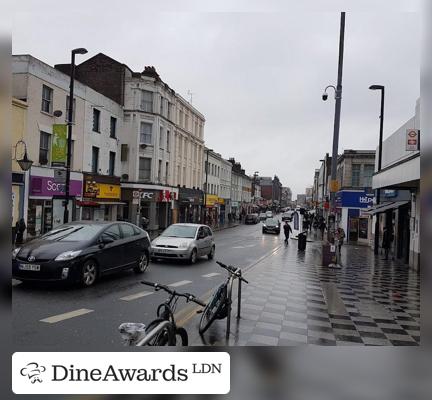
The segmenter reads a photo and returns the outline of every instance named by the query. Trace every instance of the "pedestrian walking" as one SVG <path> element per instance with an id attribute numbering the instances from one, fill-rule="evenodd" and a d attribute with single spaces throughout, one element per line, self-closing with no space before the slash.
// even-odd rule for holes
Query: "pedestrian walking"
<path id="1" fill-rule="evenodd" d="M 15 244 L 19 245 L 23 243 L 23 239 L 24 233 L 26 229 L 26 225 L 24 219 L 22 218 L 16 222 L 15 228 L 16 232 Z"/>
<path id="2" fill-rule="evenodd" d="M 336 236 L 338 241 L 338 247 L 339 255 L 341 252 L 341 248 L 343 244 L 345 237 L 346 236 L 343 228 L 342 227 L 338 227 L 336 232 Z"/>
<path id="3" fill-rule="evenodd" d="M 288 243 L 289 239 L 289 236 L 291 232 L 292 234 L 292 229 L 288 222 L 289 221 L 285 221 L 285 223 L 283 227 L 285 238 L 285 243 Z"/>
<path id="4" fill-rule="evenodd" d="M 385 226 L 383 231 L 382 248 L 384 249 L 385 253 L 385 260 L 388 260 L 389 251 L 393 240 L 393 234 L 391 230 L 386 226 Z"/>
<path id="5" fill-rule="evenodd" d="M 321 239 L 324 240 L 324 231 L 327 229 L 326 224 L 323 218 L 320 223 L 319 228 L 321 232 Z"/>
<path id="6" fill-rule="evenodd" d="M 149 219 L 147 217 L 143 216 L 141 218 L 141 225 L 142 229 L 146 230 L 148 229 Z"/>

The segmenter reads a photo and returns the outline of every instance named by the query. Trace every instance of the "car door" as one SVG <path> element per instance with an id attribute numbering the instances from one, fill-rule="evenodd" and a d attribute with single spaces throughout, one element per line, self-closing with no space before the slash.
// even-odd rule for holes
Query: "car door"
<path id="1" fill-rule="evenodd" d="M 213 235 L 211 229 L 208 227 L 204 227 L 204 230 L 206 234 L 205 241 L 206 245 L 205 252 L 206 255 L 209 254 L 213 245 L 214 241 Z"/>
<path id="2" fill-rule="evenodd" d="M 125 264 L 130 265 L 137 261 L 141 253 L 141 248 L 140 243 L 138 239 L 138 236 L 135 231 L 133 225 L 126 223 L 120 224 L 123 236 L 123 240 L 124 244 L 123 246 L 125 254 Z"/>
<path id="3" fill-rule="evenodd" d="M 198 255 L 201 256 L 205 254 L 206 242 L 206 236 L 205 232 L 204 227 L 200 227 L 197 232 L 196 240 L 198 252 Z"/>
<path id="4" fill-rule="evenodd" d="M 124 253 L 122 243 L 122 239 L 119 224 L 113 224 L 106 228 L 101 234 L 98 241 L 99 250 L 97 254 L 97 260 L 99 264 L 100 271 L 103 272 L 113 269 L 124 264 Z M 107 239 L 111 242 L 108 242 L 104 239 Z"/>

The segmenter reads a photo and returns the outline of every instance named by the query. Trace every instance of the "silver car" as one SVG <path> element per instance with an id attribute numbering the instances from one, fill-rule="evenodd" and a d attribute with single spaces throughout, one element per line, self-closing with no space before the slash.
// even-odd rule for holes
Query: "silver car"
<path id="1" fill-rule="evenodd" d="M 215 246 L 213 233 L 207 225 L 184 223 L 172 224 L 162 232 L 163 233 L 151 242 L 151 260 L 162 259 L 188 260 L 190 264 L 194 264 L 199 256 L 207 256 L 209 260 L 213 259 L 215 252 Z"/>

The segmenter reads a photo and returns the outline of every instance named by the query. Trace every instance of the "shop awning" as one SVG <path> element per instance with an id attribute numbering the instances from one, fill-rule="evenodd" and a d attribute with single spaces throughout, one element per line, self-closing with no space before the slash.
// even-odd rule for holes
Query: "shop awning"
<path id="1" fill-rule="evenodd" d="M 104 201 L 84 200 L 77 200 L 77 205 L 82 206 L 90 206 L 97 207 L 100 205 L 124 205 L 127 203 L 123 202 L 118 202 L 112 201 L 114 202 Z"/>
<path id="2" fill-rule="evenodd" d="M 98 204 L 103 205 L 124 205 L 128 203 L 125 202 L 115 201 L 109 202 L 111 201 L 98 201 Z"/>
<path id="3" fill-rule="evenodd" d="M 392 202 L 378 205 L 373 207 L 370 209 L 366 211 L 362 211 L 362 215 L 372 215 L 384 212 L 390 209 L 394 209 L 409 203 L 409 201 L 395 201 L 397 202 Z"/>

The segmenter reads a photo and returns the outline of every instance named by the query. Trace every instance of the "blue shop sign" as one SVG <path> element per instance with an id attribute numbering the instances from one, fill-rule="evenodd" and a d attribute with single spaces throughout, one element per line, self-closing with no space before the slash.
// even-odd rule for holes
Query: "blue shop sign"
<path id="1" fill-rule="evenodd" d="M 358 208 L 365 208 L 373 206 L 374 194 L 372 193 L 368 193 L 365 191 L 341 191 L 336 193 L 336 203 L 337 207 Z"/>

